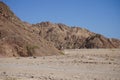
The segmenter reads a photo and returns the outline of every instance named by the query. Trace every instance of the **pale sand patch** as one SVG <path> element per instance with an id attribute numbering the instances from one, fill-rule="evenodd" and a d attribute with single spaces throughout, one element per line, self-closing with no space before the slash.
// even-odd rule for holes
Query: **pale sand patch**
<path id="1" fill-rule="evenodd" d="M 49 56 L 33 58 L 32 57 L 22 58 L 24 57 L 16 58 L 0 58 L 0 80 L 120 80 L 120 49 L 72 49 L 70 50 L 64 50 L 65 54 L 66 55 L 56 56 Z"/>

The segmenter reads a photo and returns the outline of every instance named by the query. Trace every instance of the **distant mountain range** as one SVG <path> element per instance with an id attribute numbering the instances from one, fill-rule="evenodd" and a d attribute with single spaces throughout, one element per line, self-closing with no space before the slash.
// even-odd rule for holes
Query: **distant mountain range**
<path id="1" fill-rule="evenodd" d="M 111 38 L 107 38 L 102 35 L 91 32 L 89 30 L 78 27 L 70 27 L 66 25 L 60 23 L 56 24 L 54 24 L 50 22 L 43 22 L 35 24 L 30 24 L 26 22 L 22 22 L 10 9 L 7 5 L 2 2 L 0 2 L 0 54 L 1 58 L 3 56 L 11 57 L 16 56 L 21 56 L 25 57 L 30 56 L 38 56 L 53 55 L 57 55 L 62 54 L 61 50 L 66 49 L 72 49 L 91 48 L 120 48 L 120 40 L 118 39 Z"/>

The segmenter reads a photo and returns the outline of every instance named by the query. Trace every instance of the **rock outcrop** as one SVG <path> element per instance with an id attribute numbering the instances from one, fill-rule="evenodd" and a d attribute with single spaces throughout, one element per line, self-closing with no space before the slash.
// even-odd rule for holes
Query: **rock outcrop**
<path id="1" fill-rule="evenodd" d="M 33 27 L 40 29 L 37 32 L 39 35 L 40 36 L 46 40 L 52 42 L 56 48 L 61 50 L 62 49 L 73 49 L 88 48 L 120 48 L 120 40 L 116 39 L 110 39 L 103 36 L 102 35 L 91 32 L 89 30 L 78 27 L 70 27 L 63 24 L 54 24 L 50 22 L 40 22 L 42 23 L 34 24 Z"/>
<path id="2" fill-rule="evenodd" d="M 120 40 L 115 39 L 111 38 L 112 39 L 108 38 L 107 38 L 99 34 L 94 34 L 96 35 L 93 35 L 87 38 L 86 39 L 82 46 L 82 48 L 120 48 Z"/>

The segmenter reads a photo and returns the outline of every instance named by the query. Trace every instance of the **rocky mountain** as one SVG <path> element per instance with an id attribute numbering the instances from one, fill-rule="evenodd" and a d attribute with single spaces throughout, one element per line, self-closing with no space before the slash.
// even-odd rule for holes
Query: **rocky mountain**
<path id="1" fill-rule="evenodd" d="M 37 56 L 52 55 L 56 55 L 61 54 L 61 49 L 69 49 L 92 48 L 120 48 L 120 40 L 116 39 L 110 39 L 103 36 L 102 35 L 91 32 L 89 30 L 78 27 L 70 27 L 66 25 L 60 23 L 56 24 L 54 24 L 50 22 L 43 22 L 35 24 L 30 24 L 26 22 L 22 22 L 10 9 L 9 7 L 2 2 L 0 2 L 0 56 L 10 56 L 8 57 L 17 56 Z"/>
<path id="2" fill-rule="evenodd" d="M 77 27 L 70 27 L 63 24 L 54 24 L 50 22 L 42 22 L 37 24 L 31 25 L 34 27 L 39 29 L 38 33 L 39 35 L 40 36 L 46 40 L 52 42 L 56 48 L 61 49 L 61 48 L 68 49 L 79 48 L 83 45 L 82 44 L 85 40 L 85 39 L 93 34 L 95 34 L 91 32 L 85 29 L 84 29 Z"/>
<path id="3" fill-rule="evenodd" d="M 63 49 L 73 49 L 88 48 L 120 48 L 120 40 L 114 39 L 110 39 L 103 36 L 102 35 L 91 32 L 89 30 L 78 27 L 70 27 L 63 24 L 54 24 L 50 22 L 42 22 L 37 24 L 31 25 L 35 28 L 37 28 L 40 30 L 36 31 L 39 35 L 40 36 L 46 40 L 52 42 L 56 48 L 60 50 Z"/>
<path id="4" fill-rule="evenodd" d="M 37 30 L 37 28 L 33 28 L 32 26 L 27 24 L 28 23 L 23 22 L 17 17 L 15 15 L 9 8 L 10 7 L 6 6 L 3 2 L 0 2 L 0 56 L 10 56 L 8 57 L 17 56 L 36 56 L 51 55 L 55 55 L 60 54 L 60 51 L 54 47 L 54 45 L 50 42 L 44 39 L 40 36 L 35 33 L 34 30 Z"/>

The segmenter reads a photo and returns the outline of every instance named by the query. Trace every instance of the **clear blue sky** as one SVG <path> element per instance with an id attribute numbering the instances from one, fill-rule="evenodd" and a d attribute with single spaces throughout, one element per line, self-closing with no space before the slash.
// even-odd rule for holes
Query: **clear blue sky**
<path id="1" fill-rule="evenodd" d="M 120 40 L 120 0 L 3 0 L 11 9 L 21 20 L 26 21 L 30 23 L 38 23 L 44 21 L 49 21 L 55 23 L 63 23 L 70 26 L 79 26 L 83 28 L 85 28 L 93 32 L 99 33 L 107 37 L 111 38 L 111 37 L 115 38 L 119 38 Z"/>

